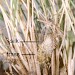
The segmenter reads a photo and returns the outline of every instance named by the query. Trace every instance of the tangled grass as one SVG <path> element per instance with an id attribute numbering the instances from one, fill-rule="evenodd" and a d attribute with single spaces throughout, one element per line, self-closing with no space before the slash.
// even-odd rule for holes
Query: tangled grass
<path id="1" fill-rule="evenodd" d="M 75 43 L 75 9 L 74 0 L 4 0 L 0 0 L 0 11 L 1 9 L 0 15 L 0 19 L 5 23 L 5 27 L 4 28 L 0 28 L 0 55 L 3 55 L 3 58 L 6 60 L 1 59 L 2 63 L 4 67 L 4 69 L 3 69 L 7 75 L 17 75 L 15 74 L 22 75 L 74 75 L 75 73 L 75 63 L 74 65 L 75 59 L 75 49 L 74 51 Z M 4 35 L 3 30 L 6 30 L 7 36 Z M 8 62 L 9 63 L 8 67 L 4 64 L 3 63 L 6 62 L 4 63 Z M 33 55 L 23 55 L 25 54 L 35 54 Z M 50 54 L 50 50 L 52 50 L 51 52 Z"/>

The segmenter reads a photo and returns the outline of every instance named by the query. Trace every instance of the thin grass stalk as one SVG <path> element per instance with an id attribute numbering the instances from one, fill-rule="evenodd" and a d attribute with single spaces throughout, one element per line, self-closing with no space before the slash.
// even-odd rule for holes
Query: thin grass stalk
<path id="1" fill-rule="evenodd" d="M 73 75 L 72 72 L 71 63 L 72 53 L 71 46 L 70 48 L 68 58 L 68 75 Z"/>
<path id="2" fill-rule="evenodd" d="M 62 11 L 59 23 L 57 24 L 60 25 L 62 23 L 62 19 L 64 14 L 64 9 L 62 9 Z M 61 26 L 59 26 L 59 27 L 60 27 Z"/>
<path id="3" fill-rule="evenodd" d="M 27 0 L 28 13 L 27 18 L 27 30 L 26 34 L 27 32 L 26 36 L 26 40 L 29 40 L 27 39 L 28 37 L 28 30 L 30 29 L 31 23 L 30 10 L 30 0 Z M 29 64 L 29 72 L 31 72 L 31 75 L 33 74 L 32 71 L 33 66 L 31 65 L 34 63 L 31 63 L 32 61 L 33 60 L 29 59 L 28 58 L 29 62 L 28 60 Z M 31 61 L 30 63 L 30 60 L 32 60 Z M 32 58 L 32 57 L 31 56 L 31 58 Z"/>
<path id="4" fill-rule="evenodd" d="M 52 75 L 55 75 L 56 73 L 55 62 L 55 51 L 53 51 L 51 59 L 51 69 Z"/>
<path id="5" fill-rule="evenodd" d="M 37 75 L 41 75 L 41 74 L 40 71 L 41 73 L 39 63 L 37 63 L 37 48 L 34 47 L 34 44 L 33 44 L 35 56 L 34 58 L 35 62 L 36 73 Z M 34 6 L 33 8 L 34 4 L 34 1 L 32 0 L 32 28 L 33 30 L 32 31 L 34 31 L 35 24 L 34 23 Z M 36 42 L 35 35 L 36 34 L 31 34 L 35 37 L 33 38 L 32 36 L 32 40 L 35 40 Z M 33 33 L 34 33 L 35 32 L 33 32 Z M 36 46 L 36 43 L 35 44 Z"/>
<path id="6" fill-rule="evenodd" d="M 57 47 L 56 52 L 56 75 L 59 75 L 59 49 Z"/>
<path id="7" fill-rule="evenodd" d="M 48 75 L 48 71 L 46 65 L 44 65 L 43 71 L 43 75 Z"/>
<path id="8" fill-rule="evenodd" d="M 28 9 L 27 20 L 27 28 L 26 37 L 26 41 L 27 39 L 28 33 L 30 22 L 30 0 L 27 0 L 27 5 Z"/>
<path id="9" fill-rule="evenodd" d="M 23 1 L 25 0 L 21 0 L 27 11 L 28 11 L 28 8 L 25 2 Z"/>
<path id="10" fill-rule="evenodd" d="M 44 12 L 44 16 L 47 21 L 47 16 L 45 8 L 45 4 L 44 6 L 45 2 L 46 1 L 41 0 L 42 7 Z"/>

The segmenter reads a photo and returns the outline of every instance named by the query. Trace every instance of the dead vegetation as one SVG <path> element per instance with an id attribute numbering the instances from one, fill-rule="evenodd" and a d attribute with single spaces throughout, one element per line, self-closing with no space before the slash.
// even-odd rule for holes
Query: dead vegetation
<path id="1" fill-rule="evenodd" d="M 0 28 L 0 67 L 0 71 L 7 75 L 74 75 L 75 73 L 75 4 L 74 0 L 6 0 L 2 1 L 2 0 L 0 2 L 0 20 L 4 22 L 5 23 L 5 27 L 4 28 Z M 3 30 L 6 30 L 7 35 L 5 36 L 3 32 Z M 2 68 L 2 71 L 1 70 Z"/>

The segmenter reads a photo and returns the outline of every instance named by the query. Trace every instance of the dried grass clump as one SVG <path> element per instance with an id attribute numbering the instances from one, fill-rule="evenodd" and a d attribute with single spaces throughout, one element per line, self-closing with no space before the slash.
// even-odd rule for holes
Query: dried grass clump
<path id="1" fill-rule="evenodd" d="M 75 66 L 74 62 L 75 62 L 75 25 L 75 11 L 72 9 L 75 9 L 74 0 L 6 0 L 2 1 L 2 0 L 0 2 L 0 16 L 1 20 L 5 23 L 5 28 L 0 28 L 0 54 L 3 55 L 3 59 L 7 60 L 8 61 L 4 63 L 10 62 L 9 63 L 8 69 L 5 69 L 6 65 L 4 64 L 5 65 L 3 70 L 4 70 L 7 75 L 16 75 L 14 74 L 23 75 L 74 75 L 75 67 L 73 66 Z M 3 30 L 6 30 L 7 36 L 4 35 Z M 25 54 L 35 54 L 33 55 L 23 55 Z M 1 64 L 3 64 L 4 61 L 1 60 Z"/>

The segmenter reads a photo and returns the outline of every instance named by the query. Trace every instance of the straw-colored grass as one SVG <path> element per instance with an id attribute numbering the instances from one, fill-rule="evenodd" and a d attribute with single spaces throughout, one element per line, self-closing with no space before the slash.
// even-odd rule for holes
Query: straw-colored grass
<path id="1" fill-rule="evenodd" d="M 74 51 L 75 43 L 75 9 L 74 0 L 3 0 L 5 1 L 0 0 L 0 18 L 5 24 L 5 28 L 0 28 L 0 55 L 7 61 L 5 61 L 1 59 L 0 61 L 4 68 L 0 67 L 5 71 L 6 75 L 17 75 L 15 74 L 22 75 L 74 75 L 75 67 L 75 49 Z M 4 35 L 3 30 L 4 29 L 6 29 L 7 36 Z M 22 55 L 24 54 L 35 54 L 33 55 Z M 6 66 L 4 63 L 8 63 L 10 64 Z"/>

